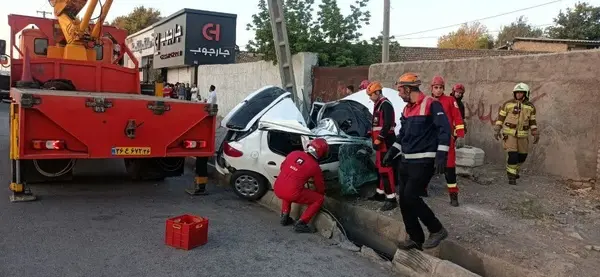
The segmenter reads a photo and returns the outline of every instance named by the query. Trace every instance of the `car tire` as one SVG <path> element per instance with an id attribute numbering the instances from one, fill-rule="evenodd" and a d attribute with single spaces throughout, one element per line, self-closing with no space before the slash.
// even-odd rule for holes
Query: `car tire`
<path id="1" fill-rule="evenodd" d="M 250 171 L 238 170 L 232 174 L 230 180 L 230 184 L 234 191 L 237 196 L 241 198 L 246 200 L 255 201 L 263 197 L 268 191 L 270 186 L 268 181 L 265 177 L 258 173 Z"/>

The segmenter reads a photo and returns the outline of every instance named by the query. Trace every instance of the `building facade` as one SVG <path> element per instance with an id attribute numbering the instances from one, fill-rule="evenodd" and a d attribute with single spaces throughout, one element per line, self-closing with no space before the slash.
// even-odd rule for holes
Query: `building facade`
<path id="1" fill-rule="evenodd" d="M 128 37 L 127 42 L 134 55 L 138 59 L 140 68 L 140 80 L 144 82 L 153 82 L 160 79 L 169 83 L 197 83 L 197 69 L 198 65 L 215 64 L 225 64 L 236 63 L 236 27 L 237 15 L 190 9 L 183 9 L 167 17 L 147 28 Z M 132 60 L 126 60 L 128 67 L 134 67 Z"/>
<path id="2" fill-rule="evenodd" d="M 550 52 L 562 52 L 593 49 L 600 48 L 600 41 L 586 40 L 557 39 L 542 38 L 515 37 L 512 41 L 497 49 L 533 52 L 533 51 Z"/>

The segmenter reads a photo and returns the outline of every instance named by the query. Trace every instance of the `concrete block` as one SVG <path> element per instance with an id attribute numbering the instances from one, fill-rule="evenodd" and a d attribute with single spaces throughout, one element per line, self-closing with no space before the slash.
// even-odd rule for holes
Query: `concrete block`
<path id="1" fill-rule="evenodd" d="M 403 276 L 411 277 L 415 277 L 430 276 L 434 272 L 436 265 L 442 261 L 435 257 L 426 254 L 420 251 L 414 249 L 409 251 L 397 250 L 392 261 L 393 266 L 393 270 L 399 273 Z"/>
<path id="2" fill-rule="evenodd" d="M 464 176 L 469 177 L 474 176 L 474 168 L 472 167 L 466 167 L 457 165 L 456 168 L 456 174 L 459 176 Z"/>
<path id="3" fill-rule="evenodd" d="M 365 246 L 361 246 L 359 254 L 364 257 L 365 257 L 381 266 L 386 269 L 391 269 L 392 267 L 392 262 L 387 260 L 383 258 L 378 254 L 371 248 Z"/>
<path id="4" fill-rule="evenodd" d="M 271 203 L 273 198 L 276 197 L 272 191 L 268 191 L 264 196 L 257 201 L 259 204 L 269 209 L 271 209 L 270 207 L 270 203 Z"/>
<path id="5" fill-rule="evenodd" d="M 453 263 L 445 260 L 441 260 L 436 266 L 432 275 L 430 276 L 434 277 L 480 277 L 482 276 L 469 271 L 468 270 Z"/>
<path id="6" fill-rule="evenodd" d="M 328 239 L 332 238 L 333 233 L 336 227 L 336 222 L 330 215 L 326 213 L 321 212 L 313 219 L 313 223 L 315 227 L 321 235 L 322 236 Z"/>
<path id="7" fill-rule="evenodd" d="M 483 165 L 485 157 L 485 153 L 482 149 L 471 146 L 466 146 L 456 150 L 456 164 L 465 167 L 475 167 Z"/>

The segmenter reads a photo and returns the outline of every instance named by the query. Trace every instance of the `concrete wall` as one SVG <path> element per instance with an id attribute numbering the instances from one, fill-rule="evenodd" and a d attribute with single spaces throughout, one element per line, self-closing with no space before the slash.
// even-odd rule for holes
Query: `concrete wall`
<path id="1" fill-rule="evenodd" d="M 568 45 L 564 43 L 539 42 L 527 41 L 515 41 L 511 48 L 518 51 L 536 51 L 559 52 L 563 52 L 568 51 Z"/>
<path id="2" fill-rule="evenodd" d="M 540 142 L 536 145 L 530 144 L 531 148 L 530 155 L 524 167 L 540 172 L 553 174 L 568 178 L 596 178 L 600 141 L 600 94 L 598 90 L 600 86 L 600 50 L 595 50 L 507 57 L 496 57 L 454 60 L 380 64 L 370 66 L 370 80 L 381 80 L 385 86 L 392 86 L 398 76 L 407 71 L 417 72 L 425 81 L 429 81 L 436 73 L 446 77 L 447 87 L 459 82 L 466 85 L 466 115 L 468 127 L 467 142 L 486 151 L 486 160 L 498 163 L 504 163 L 504 154 L 500 143 L 493 139 L 492 125 L 496 118 L 499 105 L 512 97 L 512 89 L 517 82 L 527 82 L 532 89 L 532 99 L 538 111 L 538 123 L 541 133 Z M 429 91 L 429 82 L 422 86 Z"/>
<path id="3" fill-rule="evenodd" d="M 210 85 L 215 85 L 217 93 L 217 100 L 219 107 L 219 116 L 225 116 L 232 108 L 243 100 L 247 95 L 264 86 L 269 85 L 282 85 L 278 66 L 266 61 L 247 63 L 223 65 L 207 65 L 199 66 L 198 71 L 198 85 L 202 98 L 206 98 L 208 93 L 208 89 Z M 308 98 L 303 102 L 310 103 L 310 97 L 312 90 L 312 67 L 317 64 L 317 55 L 313 53 L 299 53 L 293 56 L 293 68 L 295 76 L 296 85 L 298 89 L 299 99 L 302 99 L 302 91 L 303 89 Z"/>
<path id="4" fill-rule="evenodd" d="M 171 68 L 167 69 L 167 77 L 166 81 L 173 84 L 178 83 L 186 83 L 193 84 L 193 77 L 194 69 L 195 68 L 186 66 L 187 67 Z"/>

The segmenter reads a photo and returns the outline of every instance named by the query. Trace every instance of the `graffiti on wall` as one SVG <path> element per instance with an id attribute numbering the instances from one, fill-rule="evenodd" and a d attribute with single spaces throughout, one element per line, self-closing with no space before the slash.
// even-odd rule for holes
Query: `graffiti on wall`
<path id="1" fill-rule="evenodd" d="M 484 123 L 488 123 L 494 125 L 498 115 L 498 111 L 500 104 L 487 104 L 484 99 L 480 99 L 477 103 L 473 103 L 467 102 L 465 104 L 465 119 L 476 119 Z M 535 104 L 535 102 L 540 100 L 547 96 L 546 92 L 533 97 L 532 97 L 530 101 Z"/>

